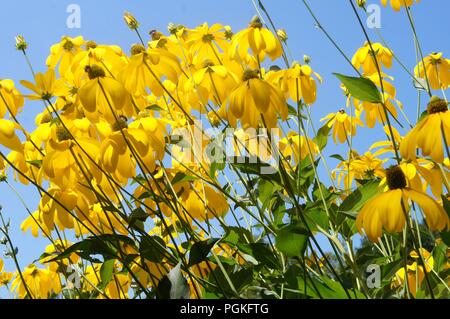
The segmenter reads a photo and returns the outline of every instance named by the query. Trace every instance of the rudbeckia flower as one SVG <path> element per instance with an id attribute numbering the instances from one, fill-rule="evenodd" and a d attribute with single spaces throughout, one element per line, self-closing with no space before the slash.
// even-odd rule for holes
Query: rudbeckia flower
<path id="1" fill-rule="evenodd" d="M 122 109 L 125 109 L 126 104 L 130 103 L 127 91 L 125 89 L 120 82 L 110 77 L 107 77 L 103 68 L 95 64 L 86 67 L 86 71 L 88 74 L 90 80 L 79 89 L 78 94 L 87 116 L 93 120 L 98 119 L 99 115 L 101 115 L 110 122 L 114 123 L 117 116 L 122 115 Z M 129 116 L 131 114 L 124 114 Z"/>
<path id="2" fill-rule="evenodd" d="M 425 57 L 423 62 L 421 61 L 415 68 L 415 76 L 425 80 L 428 79 L 430 85 L 433 90 L 446 89 L 450 86 L 450 60 L 443 57 L 443 53 L 433 53 Z"/>
<path id="3" fill-rule="evenodd" d="M 407 180 L 403 171 L 399 166 L 390 167 L 386 172 L 386 179 L 389 190 L 374 197 L 365 204 L 359 213 L 356 220 L 356 227 L 361 234 L 364 229 L 365 233 L 372 242 L 377 242 L 382 234 L 382 229 L 392 233 L 401 232 L 406 224 L 406 219 L 410 209 L 410 202 L 416 203 L 422 210 L 427 224 L 430 229 L 434 231 L 441 231 L 447 228 L 450 224 L 449 218 L 444 210 L 433 198 L 422 192 L 407 187 Z"/>
<path id="4" fill-rule="evenodd" d="M 442 163 L 444 159 L 443 143 L 450 141 L 450 113 L 448 110 L 448 102 L 437 97 L 432 97 L 427 108 L 428 115 L 419 122 L 403 139 L 400 145 L 400 152 L 403 158 L 410 160 L 415 160 L 417 147 L 421 149 L 423 156 L 430 156 L 435 162 Z"/>
<path id="5" fill-rule="evenodd" d="M 396 11 L 400 11 L 401 7 L 404 7 L 406 3 L 407 8 L 408 7 L 412 6 L 415 2 L 420 2 L 420 0 L 390 0 L 390 4 L 392 8 Z M 381 0 L 381 4 L 382 3 L 385 8 L 388 0 Z"/>
<path id="6" fill-rule="evenodd" d="M 425 277 L 425 272 L 428 273 L 433 269 L 434 265 L 434 260 L 433 255 L 426 250 L 420 247 L 421 254 L 424 258 L 425 270 L 421 262 L 418 262 L 419 256 L 416 251 L 410 252 L 410 257 L 416 260 L 411 264 L 406 266 L 406 276 L 405 273 L 405 267 L 402 267 L 396 272 L 391 285 L 393 287 L 405 287 L 405 283 L 407 281 L 408 289 L 412 296 L 416 297 L 418 288 L 419 290 Z"/>
<path id="7" fill-rule="evenodd" d="M 13 278 L 14 274 L 10 272 L 0 272 L 0 287 L 4 286 L 8 286 L 11 281 Z"/>
<path id="8" fill-rule="evenodd" d="M 49 100 L 55 96 L 64 96 L 69 93 L 62 79 L 57 79 L 53 68 L 49 68 L 45 74 L 39 73 L 36 74 L 35 79 L 36 85 L 30 82 L 25 80 L 20 81 L 21 84 L 37 94 L 31 95 L 26 95 L 26 97 L 32 100 Z"/>
<path id="9" fill-rule="evenodd" d="M 210 60 L 205 60 L 202 67 L 193 74 L 193 79 L 186 80 L 185 89 L 186 92 L 191 92 L 196 90 L 197 94 L 192 94 L 202 99 L 199 102 L 203 105 L 207 104 L 208 100 L 213 101 L 216 105 L 220 105 L 227 100 L 225 99 L 238 83 L 238 79 L 235 74 L 231 72 L 224 66 L 215 64 Z M 195 104 L 193 104 L 194 108 Z"/>
<path id="10" fill-rule="evenodd" d="M 302 98 L 307 105 L 313 104 L 316 100 L 316 88 L 317 86 L 316 81 L 313 77 L 313 75 L 317 78 L 320 83 L 323 82 L 321 76 L 317 73 L 313 71 L 309 65 L 301 65 L 298 63 L 293 63 L 292 67 L 288 69 L 284 72 L 282 83 L 282 90 L 289 93 L 290 98 L 294 101 L 299 102 Z"/>
<path id="11" fill-rule="evenodd" d="M 11 289 L 17 291 L 19 298 L 25 298 L 28 294 L 25 285 L 27 286 L 33 298 L 41 299 L 45 299 L 49 297 L 50 293 L 54 292 L 59 293 L 61 289 L 60 279 L 58 275 L 46 269 L 38 268 L 35 264 L 31 264 L 22 271 L 22 275 L 25 282 L 25 284 L 22 280 L 18 273 L 16 275 L 14 280 L 13 280 Z"/>
<path id="12" fill-rule="evenodd" d="M 307 137 L 299 135 L 294 132 L 289 132 L 287 137 L 281 139 L 279 143 L 279 148 L 284 157 L 287 158 L 289 157 L 293 160 L 298 164 L 304 159 L 311 155 L 313 159 L 316 157 L 319 152 L 319 148 L 312 140 Z"/>
<path id="13" fill-rule="evenodd" d="M 221 51 L 223 52 L 228 49 L 229 43 L 226 37 L 226 33 L 224 27 L 220 24 L 214 24 L 210 28 L 206 22 L 189 32 L 189 40 L 185 43 L 189 49 L 191 54 L 196 57 L 201 61 L 214 57 L 216 63 L 220 64 L 221 62 L 219 55 Z"/>
<path id="14" fill-rule="evenodd" d="M 13 81 L 8 79 L 0 80 L 0 118 L 3 118 L 9 110 L 15 117 L 24 104 L 24 100 L 23 97 L 20 93 L 15 87 Z"/>
<path id="15" fill-rule="evenodd" d="M 269 83 L 259 78 L 257 70 L 245 70 L 243 77 L 243 82 L 236 88 L 232 91 L 229 97 L 229 103 L 228 119 L 234 127 L 236 124 L 236 119 L 240 119 L 245 128 L 250 127 L 256 128 L 261 120 L 265 122 L 268 128 L 276 127 L 277 117 L 277 113 L 284 121 L 288 115 L 288 110 L 283 95 L 279 90 Z"/>
<path id="16" fill-rule="evenodd" d="M 336 144 L 336 138 L 340 143 L 344 143 L 349 141 L 348 139 L 350 135 L 355 137 L 356 133 L 356 125 L 364 126 L 359 117 L 358 111 L 356 111 L 356 116 L 349 116 L 343 108 L 336 113 L 332 113 L 321 119 L 320 121 L 327 121 L 327 126 L 333 129 L 333 139 Z"/>
<path id="17" fill-rule="evenodd" d="M 282 55 L 282 47 L 280 42 L 276 36 L 269 30 L 263 27 L 261 20 L 256 15 L 249 24 L 248 28 L 237 33 L 233 36 L 229 52 L 232 58 L 244 58 L 247 54 L 250 47 L 253 55 L 258 56 L 259 60 L 262 61 L 266 53 L 272 60 L 274 60 Z"/>
<path id="18" fill-rule="evenodd" d="M 50 54 L 47 59 L 46 63 L 49 68 L 54 69 L 59 62 L 59 72 L 60 76 L 64 76 L 65 72 L 71 67 L 73 60 L 76 54 L 82 50 L 81 47 L 85 42 L 82 36 L 79 36 L 75 38 L 64 36 L 60 43 L 55 44 L 51 47 Z"/>
<path id="19" fill-rule="evenodd" d="M 358 49 L 352 59 L 352 63 L 357 70 L 362 69 L 365 74 L 370 75 L 376 73 L 378 74 L 378 71 L 370 45 L 368 42 L 365 42 L 364 46 Z M 381 71 L 382 67 L 391 68 L 392 64 L 393 53 L 390 49 L 385 47 L 379 43 L 372 43 L 372 48 L 375 53 L 377 63 Z M 400 0 L 398 1 L 404 1 Z"/>
<path id="20" fill-rule="evenodd" d="M 23 147 L 21 142 L 15 132 L 15 129 L 20 128 L 19 125 L 8 120 L 4 119 L 0 119 L 0 143 L 10 149 L 10 150 L 22 152 L 23 151 Z"/>
<path id="21" fill-rule="evenodd" d="M 179 74 L 181 73 L 181 68 L 178 60 L 176 56 L 167 50 L 156 48 L 147 50 L 141 45 L 137 44 L 132 47 L 131 52 L 131 56 L 128 63 L 124 68 L 119 76 L 119 79 L 123 84 L 130 94 L 137 95 L 146 95 L 149 93 L 145 90 L 149 87 L 153 94 L 159 97 L 163 95 L 165 91 L 162 85 L 162 78 L 165 77 L 173 83 L 177 83 Z"/>
<path id="22" fill-rule="evenodd" d="M 350 159 L 340 162 L 332 173 L 333 178 L 337 178 L 337 184 L 340 185 L 343 183 L 346 190 L 350 189 L 352 184 L 354 180 L 363 180 L 370 179 L 376 177 L 381 178 L 385 177 L 385 173 L 383 165 L 386 161 L 379 158 L 370 152 L 366 152 L 363 156 L 358 154 L 353 150 L 350 155 Z"/>

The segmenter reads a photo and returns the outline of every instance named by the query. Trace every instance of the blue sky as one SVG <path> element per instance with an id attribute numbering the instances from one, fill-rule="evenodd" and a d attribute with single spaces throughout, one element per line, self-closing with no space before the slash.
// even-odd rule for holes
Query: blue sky
<path id="1" fill-rule="evenodd" d="M 106 44 L 118 44 L 125 49 L 137 42 L 137 38 L 125 25 L 122 18 L 124 11 L 131 11 L 141 23 L 141 31 L 145 37 L 150 29 L 156 29 L 166 32 L 167 23 L 172 22 L 194 27 L 204 22 L 228 24 L 235 30 L 245 27 L 255 12 L 251 0 L 207 0 L 193 1 L 173 0 L 157 1 L 79 0 L 65 1 L 61 0 L 21 1 L 2 1 L 0 37 L 0 78 L 12 78 L 23 91 L 18 82 L 22 79 L 32 80 L 23 56 L 14 48 L 14 37 L 21 33 L 29 44 L 28 54 L 36 71 L 45 71 L 45 61 L 51 45 L 59 41 L 62 35 L 82 35 L 87 39 Z M 289 47 L 295 59 L 301 60 L 304 54 L 311 56 L 313 69 L 323 76 L 324 82 L 318 89 L 318 101 L 310 108 L 317 128 L 319 119 L 345 105 L 345 99 L 340 89 L 338 80 L 332 76 L 332 72 L 354 75 L 351 68 L 317 28 L 300 0 L 287 0 L 269 1 L 263 1 L 277 27 L 284 28 L 289 36 Z M 311 6 L 321 22 L 350 57 L 364 42 L 364 38 L 347 0 L 313 0 Z M 412 8 L 424 54 L 435 51 L 450 52 L 448 13 L 450 9 L 450 2 L 443 0 L 425 0 Z M 4 184 L 0 184 L 0 201 L 5 217 L 11 218 L 11 233 L 19 252 L 19 258 L 22 268 L 39 256 L 46 242 L 20 232 L 20 224 L 27 215 L 14 193 Z M 382 8 L 381 32 L 390 46 L 408 68 L 412 71 L 416 63 L 413 41 L 405 11 L 398 13 L 389 8 Z M 414 118 L 417 94 L 408 75 L 395 62 L 393 68 L 387 72 L 395 78 L 394 84 L 397 88 L 398 96 L 410 118 Z M 376 130 L 363 130 L 355 142 L 358 151 L 363 152 L 381 136 L 379 125 Z M 81 29 L 68 29 L 66 25 L 67 14 L 66 9 L 73 2 L 81 7 Z M 32 129 L 35 114 L 40 111 L 42 105 L 28 102 L 19 118 L 27 128 Z M 37 207 L 38 199 L 33 188 L 12 183 L 24 197 L 32 211 Z M 328 152 L 332 154 L 343 150 L 333 145 Z M 374 31 L 369 31 L 373 42 L 378 39 Z M 6 260 L 6 268 L 12 270 L 13 266 L 10 260 Z M 380 0 L 368 0 L 368 3 L 380 4 Z"/>

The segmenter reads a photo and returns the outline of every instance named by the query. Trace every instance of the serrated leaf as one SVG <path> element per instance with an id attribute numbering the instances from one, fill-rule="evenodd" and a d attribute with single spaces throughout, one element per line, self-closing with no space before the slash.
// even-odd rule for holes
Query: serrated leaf
<path id="1" fill-rule="evenodd" d="M 212 248 L 218 240 L 213 238 L 205 241 L 201 241 L 194 243 L 190 250 L 188 267 L 192 266 L 199 263 L 205 260 L 209 253 Z"/>
<path id="2" fill-rule="evenodd" d="M 382 98 L 380 93 L 376 85 L 369 79 L 361 77 L 351 77 L 336 73 L 333 73 L 345 86 L 350 94 L 355 98 L 362 101 L 373 103 L 382 103 Z"/>
<path id="3" fill-rule="evenodd" d="M 308 233 L 305 229 L 298 225 L 289 225 L 279 230 L 277 234 L 276 241 L 276 245 L 277 249 L 287 256 L 290 257 L 301 257 L 303 256 L 307 246 Z"/>
<path id="4" fill-rule="evenodd" d="M 356 213 L 362 208 L 365 203 L 379 193 L 379 180 L 373 180 L 361 186 L 348 196 L 342 203 L 339 208 L 339 211 L 345 213 Z M 354 216 L 357 214 L 349 214 Z"/>

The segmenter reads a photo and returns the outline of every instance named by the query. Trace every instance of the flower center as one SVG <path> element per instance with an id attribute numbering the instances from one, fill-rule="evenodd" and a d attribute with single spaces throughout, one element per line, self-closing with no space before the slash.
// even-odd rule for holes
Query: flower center
<path id="1" fill-rule="evenodd" d="M 113 125 L 112 129 L 114 130 L 112 131 L 120 131 L 127 128 L 128 126 L 127 122 L 127 118 L 121 115 L 120 115 L 118 119 Z"/>
<path id="2" fill-rule="evenodd" d="M 135 44 L 130 48 L 132 49 L 130 51 L 132 55 L 135 55 L 145 52 L 145 47 L 141 44 Z"/>
<path id="3" fill-rule="evenodd" d="M 72 139 L 71 138 L 71 134 L 62 126 L 58 126 L 56 130 L 56 134 L 58 141 L 59 142 L 60 142 Z"/>
<path id="4" fill-rule="evenodd" d="M 72 51 L 73 47 L 74 49 L 74 45 L 71 41 L 67 40 L 63 45 L 64 50 L 68 51 Z"/>
<path id="5" fill-rule="evenodd" d="M 85 72 L 87 72 L 90 80 L 101 77 L 105 77 L 105 71 L 99 66 L 95 64 L 94 64 L 89 66 L 89 65 L 85 67 Z"/>
<path id="6" fill-rule="evenodd" d="M 407 181 L 405 175 L 402 170 L 399 166 L 392 166 L 386 170 L 386 177 L 388 186 L 390 190 L 401 189 L 405 188 L 407 185 Z"/>
<path id="7" fill-rule="evenodd" d="M 211 34 L 205 34 L 204 36 L 203 34 L 202 41 L 205 43 L 209 43 L 213 41 L 214 40 L 214 36 Z"/>
<path id="8" fill-rule="evenodd" d="M 259 78 L 259 70 L 257 70 L 247 69 L 246 71 L 245 69 L 242 79 L 244 82 L 249 80 L 251 79 L 255 79 Z"/>
<path id="9" fill-rule="evenodd" d="M 94 41 L 87 41 L 86 44 L 86 49 L 95 49 L 97 47 L 97 43 Z"/>
<path id="10" fill-rule="evenodd" d="M 441 112 L 446 112 L 448 109 L 448 104 L 445 100 L 438 98 L 440 97 L 433 96 L 430 101 L 427 107 L 427 110 L 428 114 L 433 114 Z"/>
<path id="11" fill-rule="evenodd" d="M 205 59 L 207 60 L 204 60 L 203 64 L 203 68 L 205 68 L 210 67 L 215 65 L 213 61 L 209 59 Z"/>
<path id="12" fill-rule="evenodd" d="M 262 28 L 263 25 L 262 24 L 261 20 L 258 16 L 254 16 L 249 24 L 249 27 L 254 28 Z"/>
<path id="13" fill-rule="evenodd" d="M 40 123 L 41 124 L 43 124 L 51 122 L 53 120 L 53 116 L 51 114 L 47 113 L 46 114 L 42 116 Z"/>

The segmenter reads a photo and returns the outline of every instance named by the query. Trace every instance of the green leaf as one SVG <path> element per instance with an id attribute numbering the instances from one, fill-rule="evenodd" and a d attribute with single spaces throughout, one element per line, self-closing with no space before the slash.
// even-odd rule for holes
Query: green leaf
<path id="1" fill-rule="evenodd" d="M 128 219 L 129 226 L 135 228 L 133 227 L 137 227 L 142 230 L 143 230 L 143 224 L 149 216 L 149 215 L 145 210 L 140 207 L 136 207 L 129 216 Z"/>
<path id="2" fill-rule="evenodd" d="M 346 213 L 351 216 L 355 217 L 357 212 L 362 208 L 365 203 L 379 193 L 379 180 L 373 180 L 361 186 L 348 196 L 342 203 L 339 208 L 340 212 Z"/>
<path id="3" fill-rule="evenodd" d="M 101 281 L 99 289 L 104 289 L 111 280 L 113 276 L 115 260 L 114 259 L 110 259 L 110 260 L 105 261 L 102 265 L 100 269 L 100 277 Z"/>
<path id="4" fill-rule="evenodd" d="M 205 260 L 209 253 L 212 248 L 218 240 L 213 238 L 205 241 L 201 241 L 194 243 L 190 250 L 188 267 L 192 266 L 199 263 Z"/>
<path id="5" fill-rule="evenodd" d="M 272 269 L 275 269 L 280 268 L 279 260 L 277 258 L 275 252 L 271 249 L 269 245 L 264 243 L 251 243 L 249 245 L 251 249 L 253 257 L 258 261 L 263 264 Z"/>
<path id="6" fill-rule="evenodd" d="M 279 230 L 276 239 L 276 245 L 277 249 L 289 257 L 302 257 L 306 249 L 307 245 L 308 234 L 306 230 L 299 225 L 289 225 Z"/>
<path id="7" fill-rule="evenodd" d="M 178 183 L 192 181 L 196 180 L 197 178 L 193 176 L 191 176 L 181 172 L 177 172 L 173 179 L 172 180 L 171 182 L 173 186 L 174 185 Z"/>
<path id="8" fill-rule="evenodd" d="M 54 261 L 61 260 L 68 257 L 73 253 L 74 253 L 87 260 L 94 262 L 102 262 L 97 259 L 92 255 L 102 255 L 105 260 L 117 258 L 117 251 L 116 247 L 120 244 L 126 244 L 130 246 L 135 246 L 134 241 L 130 238 L 122 235 L 104 234 L 93 237 L 89 237 L 80 242 L 76 243 L 69 247 L 62 253 L 48 262 Z"/>
<path id="9" fill-rule="evenodd" d="M 139 251 L 141 256 L 148 260 L 156 263 L 160 263 L 166 255 L 166 245 L 163 239 L 157 236 L 147 236 L 142 238 L 139 247 Z"/>
<path id="10" fill-rule="evenodd" d="M 369 79 L 361 77 L 351 77 L 336 73 L 333 73 L 345 86 L 351 95 L 355 98 L 362 101 L 373 103 L 382 103 L 382 98 L 380 93 L 376 85 Z"/>
<path id="11" fill-rule="evenodd" d="M 164 108 L 163 108 L 160 106 L 156 104 L 152 104 L 154 105 L 147 106 L 146 109 L 149 110 L 161 112 L 161 111 L 165 111 Z"/>
<path id="12" fill-rule="evenodd" d="M 27 163 L 38 168 L 41 168 L 42 164 L 42 160 L 27 160 L 26 163 Z"/>
<path id="13" fill-rule="evenodd" d="M 328 126 L 328 122 L 318 130 L 317 134 L 314 138 L 313 141 L 316 143 L 320 150 L 323 150 L 326 146 L 328 142 L 329 135 L 331 130 L 331 127 Z"/>
<path id="14" fill-rule="evenodd" d="M 281 181 L 277 171 L 274 167 L 267 163 L 262 162 L 259 158 L 253 157 L 252 158 L 246 157 L 241 157 L 235 156 L 228 158 L 232 165 L 243 173 L 257 175 L 263 178 L 267 179 L 281 183 Z"/>
<path id="15" fill-rule="evenodd" d="M 190 297 L 190 290 L 187 281 L 182 274 L 181 269 L 181 263 L 180 263 L 168 273 L 167 277 L 169 280 L 171 285 L 170 290 L 170 299 L 189 299 Z"/>

